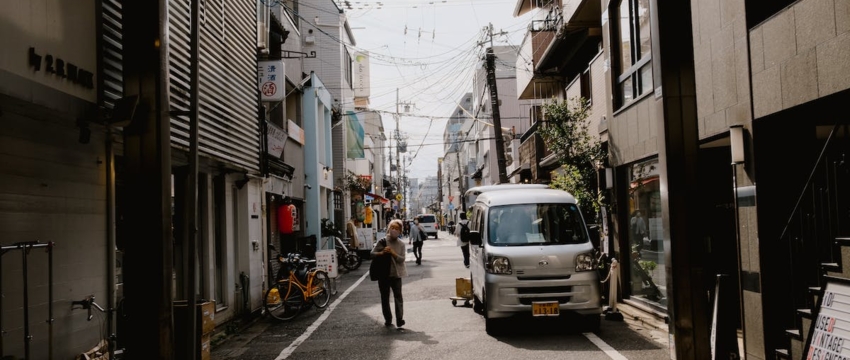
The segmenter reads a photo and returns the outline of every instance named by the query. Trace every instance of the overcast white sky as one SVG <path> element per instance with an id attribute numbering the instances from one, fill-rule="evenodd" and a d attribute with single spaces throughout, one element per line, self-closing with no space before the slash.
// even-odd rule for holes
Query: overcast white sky
<path id="1" fill-rule="evenodd" d="M 494 38 L 494 45 L 510 44 L 519 46 L 530 18 L 529 14 L 515 19 L 512 15 L 517 0 L 406 0 L 358 1 L 348 0 L 353 9 L 345 9 L 355 37 L 356 47 L 370 52 L 371 91 L 371 109 L 396 112 L 396 89 L 399 88 L 398 102 L 414 104 L 409 112 L 418 116 L 401 116 L 398 127 L 408 136 L 408 156 L 413 157 L 409 177 L 422 179 L 427 176 L 437 176 L 437 158 L 443 154 L 442 137 L 448 116 L 452 113 L 463 94 L 471 91 L 473 70 L 479 65 L 481 50 L 476 44 L 484 38 L 482 29 L 492 22 L 495 32 L 506 31 L 511 35 Z M 383 124 L 388 137 L 396 127 L 393 115 L 383 114 Z"/>

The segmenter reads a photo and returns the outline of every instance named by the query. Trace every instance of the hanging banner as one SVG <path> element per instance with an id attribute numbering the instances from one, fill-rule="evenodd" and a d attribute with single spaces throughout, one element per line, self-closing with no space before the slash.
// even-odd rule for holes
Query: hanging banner
<path id="1" fill-rule="evenodd" d="M 370 81 L 369 52 L 355 52 L 353 55 L 354 60 L 353 77 L 354 97 L 359 98 L 368 98 L 370 95 Z"/>
<path id="2" fill-rule="evenodd" d="M 364 143 L 365 132 L 363 127 L 354 111 L 347 111 L 347 124 L 348 128 L 346 133 L 347 145 L 347 150 L 346 157 L 350 159 L 356 159 L 365 158 Z"/>

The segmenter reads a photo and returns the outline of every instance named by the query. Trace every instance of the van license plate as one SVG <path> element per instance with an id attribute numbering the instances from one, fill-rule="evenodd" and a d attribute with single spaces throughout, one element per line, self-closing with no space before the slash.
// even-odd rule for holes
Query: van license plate
<path id="1" fill-rule="evenodd" d="M 559 303 L 555 301 L 556 302 L 532 302 L 532 312 L 533 316 L 559 316 Z"/>

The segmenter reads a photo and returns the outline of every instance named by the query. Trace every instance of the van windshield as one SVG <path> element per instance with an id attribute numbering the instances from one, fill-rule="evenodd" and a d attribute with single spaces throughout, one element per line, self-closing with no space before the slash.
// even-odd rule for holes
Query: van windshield
<path id="1" fill-rule="evenodd" d="M 488 241 L 491 245 L 502 246 L 546 245 L 577 244 L 589 241 L 584 222 L 576 205 L 572 204 L 557 203 L 555 204 L 527 204 L 492 207 L 489 211 L 488 231 L 489 235 Z"/>

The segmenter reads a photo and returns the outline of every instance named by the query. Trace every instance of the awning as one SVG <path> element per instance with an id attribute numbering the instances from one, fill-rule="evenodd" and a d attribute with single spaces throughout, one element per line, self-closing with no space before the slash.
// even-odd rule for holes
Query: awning
<path id="1" fill-rule="evenodd" d="M 367 192 L 365 195 L 373 198 L 382 202 L 383 203 L 388 203 L 389 201 L 388 199 L 376 194 Z"/>

